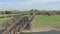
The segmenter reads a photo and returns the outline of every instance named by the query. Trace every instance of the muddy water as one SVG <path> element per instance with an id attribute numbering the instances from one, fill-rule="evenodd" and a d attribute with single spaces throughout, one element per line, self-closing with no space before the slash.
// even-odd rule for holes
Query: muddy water
<path id="1" fill-rule="evenodd" d="M 60 34 L 60 31 L 51 30 L 51 31 L 42 32 L 38 32 L 26 33 L 20 33 L 23 34 Z"/>

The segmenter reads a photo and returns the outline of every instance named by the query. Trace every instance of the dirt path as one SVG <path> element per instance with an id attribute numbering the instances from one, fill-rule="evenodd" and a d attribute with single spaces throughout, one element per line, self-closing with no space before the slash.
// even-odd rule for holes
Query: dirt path
<path id="1" fill-rule="evenodd" d="M 49 31 L 53 30 L 60 31 L 60 29 L 49 26 L 45 26 L 41 25 L 42 26 L 32 26 L 31 32 L 40 32 Z"/>

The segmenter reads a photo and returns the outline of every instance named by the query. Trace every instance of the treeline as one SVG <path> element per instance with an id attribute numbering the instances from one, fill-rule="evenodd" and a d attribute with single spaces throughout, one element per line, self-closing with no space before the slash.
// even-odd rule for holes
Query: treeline
<path id="1" fill-rule="evenodd" d="M 17 10 L 13 11 L 0 11 L 0 14 L 18 14 L 29 15 L 35 14 L 36 15 L 60 15 L 60 11 L 50 10 L 52 11 L 47 10 L 49 11 L 44 10 L 40 11 L 42 10 L 36 10 L 38 9 L 32 10 L 34 9 L 27 11 L 15 11 Z"/>
<path id="2" fill-rule="evenodd" d="M 33 9 L 29 11 L 32 16 L 32 14 L 39 15 L 60 15 L 60 11 L 46 11 L 42 10 L 42 11 L 35 9 L 34 11 Z"/>
<path id="3" fill-rule="evenodd" d="M 17 11 L 0 11 L 0 14 L 19 14 L 21 12 Z"/>

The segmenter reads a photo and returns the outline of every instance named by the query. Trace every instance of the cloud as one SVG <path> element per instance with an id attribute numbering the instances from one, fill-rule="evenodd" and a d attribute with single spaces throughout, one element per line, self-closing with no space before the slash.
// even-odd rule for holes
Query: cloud
<path id="1" fill-rule="evenodd" d="M 55 2 L 60 1 L 60 0 L 25 0 L 27 1 L 19 2 L 20 3 L 26 5 L 35 4 L 46 3 L 51 2 Z"/>
<path id="2" fill-rule="evenodd" d="M 13 3 L 9 2 L 0 2 L 0 8 L 5 8 L 3 7 L 7 8 L 5 7 L 10 8 L 20 8 L 23 9 L 21 8 L 25 9 L 28 8 L 26 9 L 31 8 L 33 7 L 28 7 L 32 5 L 33 6 L 35 4 L 42 4 L 50 2 L 60 2 L 60 0 L 23 0 L 25 1 L 21 1 L 11 2 Z M 13 0 L 11 0 L 11 1 L 12 1 Z"/>
<path id="3" fill-rule="evenodd" d="M 23 0 L 25 1 L 19 1 L 11 3 L 9 2 L 0 2 L 0 5 L 29 5 L 38 4 L 51 2 L 55 2 L 60 1 L 60 0 L 25 0 L 27 1 Z"/>

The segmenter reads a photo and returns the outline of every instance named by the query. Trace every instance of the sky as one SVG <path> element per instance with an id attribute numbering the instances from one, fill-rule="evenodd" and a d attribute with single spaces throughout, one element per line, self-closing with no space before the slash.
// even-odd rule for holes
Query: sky
<path id="1" fill-rule="evenodd" d="M 60 10 L 60 0 L 0 0 L 0 10 L 28 10 L 33 9 L 46 10 Z"/>

